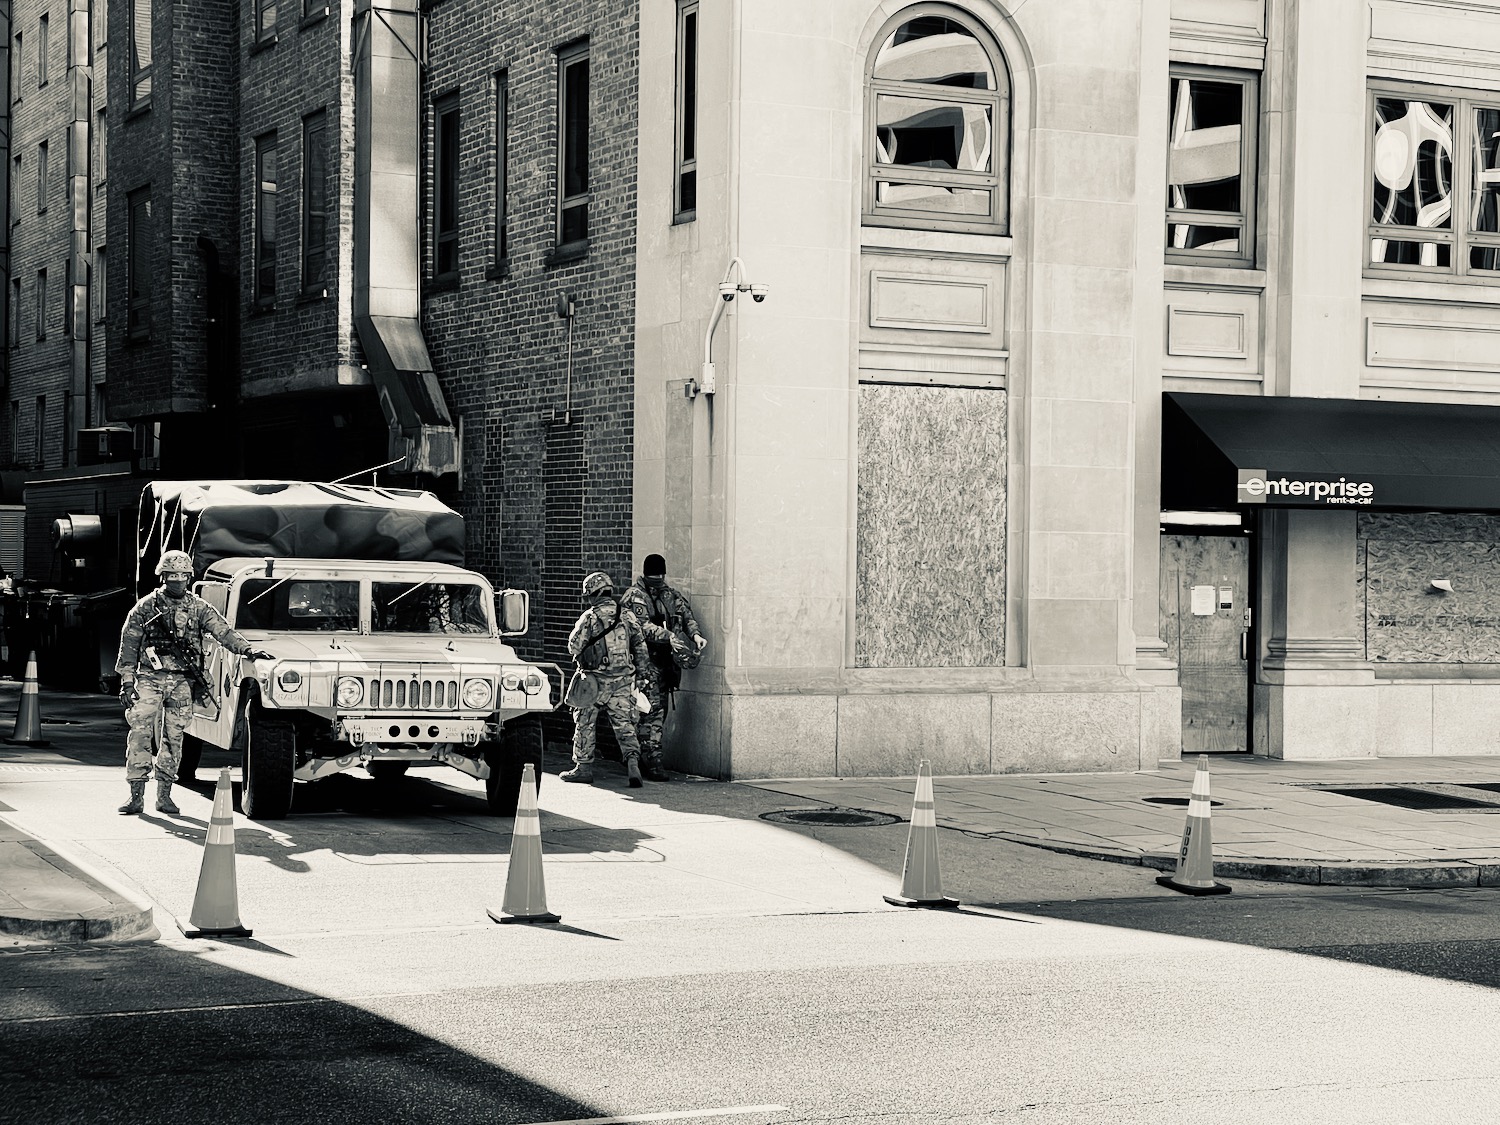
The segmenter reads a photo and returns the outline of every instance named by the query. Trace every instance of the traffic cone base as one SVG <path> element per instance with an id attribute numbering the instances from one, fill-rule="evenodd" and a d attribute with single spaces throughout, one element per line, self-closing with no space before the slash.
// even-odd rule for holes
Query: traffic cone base
<path id="1" fill-rule="evenodd" d="M 1159 876 L 1156 881 L 1159 885 L 1193 896 L 1205 896 L 1231 893 L 1232 888 L 1214 880 L 1213 867 L 1210 788 L 1206 755 L 1200 755 L 1194 778 L 1175 874 L 1168 876 Z"/>
<path id="2" fill-rule="evenodd" d="M 526 763 L 523 768 L 520 790 L 515 816 L 505 892 L 500 911 L 487 910 L 488 916 L 497 923 L 522 923 L 547 924 L 561 922 L 560 916 L 549 911 L 546 905 L 538 808 L 536 797 L 536 780 L 533 763 Z"/>
<path id="3" fill-rule="evenodd" d="M 955 909 L 960 905 L 957 900 L 943 895 L 941 888 L 935 808 L 931 778 L 930 761 L 920 761 L 900 895 L 882 897 L 891 905 L 912 908 L 941 909 Z"/>
<path id="4" fill-rule="evenodd" d="M 251 937 L 252 930 L 243 926 L 239 917 L 235 870 L 235 843 L 232 808 L 232 791 L 229 768 L 221 769 L 216 789 L 197 890 L 188 925 L 177 919 L 178 928 L 188 938 L 213 937 Z"/>
<path id="5" fill-rule="evenodd" d="M 12 735 L 5 740 L 8 744 L 41 747 L 49 747 L 49 742 L 41 737 L 36 653 L 32 650 L 28 657 L 17 713 Z"/>

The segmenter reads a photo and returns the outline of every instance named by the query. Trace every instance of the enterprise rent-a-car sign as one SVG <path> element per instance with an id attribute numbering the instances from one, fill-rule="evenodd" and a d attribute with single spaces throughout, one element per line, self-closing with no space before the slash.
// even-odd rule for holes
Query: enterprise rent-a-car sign
<path id="1" fill-rule="evenodd" d="M 1239 469 L 1237 493 L 1239 503 L 1291 507 L 1355 506 L 1373 506 L 1376 489 L 1372 483 L 1355 479 L 1302 473 L 1292 477 L 1268 474 L 1264 469 Z"/>

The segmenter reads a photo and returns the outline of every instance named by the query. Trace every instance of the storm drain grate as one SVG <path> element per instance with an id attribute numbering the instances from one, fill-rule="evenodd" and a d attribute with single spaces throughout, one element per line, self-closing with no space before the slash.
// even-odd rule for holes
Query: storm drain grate
<path id="1" fill-rule="evenodd" d="M 1322 791 L 1396 807 L 1420 811 L 1455 810 L 1484 810 L 1500 812 L 1500 805 L 1436 790 L 1407 786 L 1340 788 L 1329 787 Z"/>
<path id="2" fill-rule="evenodd" d="M 855 827 L 888 825 L 901 822 L 902 818 L 886 813 L 835 808 L 780 810 L 760 814 L 760 818 L 771 822 L 807 826 L 822 826 Z"/>
<path id="3" fill-rule="evenodd" d="M 1167 806 L 1187 807 L 1191 798 L 1183 796 L 1149 796 L 1141 798 L 1143 802 Z M 1222 807 L 1223 801 L 1210 798 L 1211 807 Z"/>

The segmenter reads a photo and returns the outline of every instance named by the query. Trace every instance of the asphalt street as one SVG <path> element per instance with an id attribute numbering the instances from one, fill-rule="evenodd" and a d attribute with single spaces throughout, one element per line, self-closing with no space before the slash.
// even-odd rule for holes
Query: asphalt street
<path id="1" fill-rule="evenodd" d="M 762 814 L 813 805 L 755 785 L 682 779 L 628 791 L 616 766 L 593 788 L 560 785 L 551 759 L 541 795 L 547 901 L 561 926 L 495 926 L 484 912 L 502 901 L 511 821 L 486 816 L 479 786 L 451 770 L 425 771 L 390 785 L 353 773 L 299 792 L 297 811 L 283 822 L 237 821 L 237 890 L 248 941 L 188 941 L 171 922 L 191 908 L 213 788 L 211 761 L 192 790 L 178 787 L 183 816 L 116 817 L 123 788 L 112 715 L 91 736 L 5 788 L 6 813 L 76 848 L 156 903 L 160 941 L 88 946 L 9 945 L 0 956 L 0 1120 L 23 1122 L 501 1122 L 721 1120 L 747 1124 L 868 1119 L 884 1122 L 1474 1122 L 1500 1113 L 1500 1067 L 1487 1047 L 1500 1011 L 1494 966 L 1500 907 L 1492 890 L 1380 891 L 1237 883 L 1233 895 L 1195 900 L 1158 887 L 1149 869 L 1082 859 L 946 829 L 941 834 L 944 890 L 965 902 L 960 912 L 903 911 L 882 901 L 898 888 L 909 826 L 800 827 L 770 823 Z"/>

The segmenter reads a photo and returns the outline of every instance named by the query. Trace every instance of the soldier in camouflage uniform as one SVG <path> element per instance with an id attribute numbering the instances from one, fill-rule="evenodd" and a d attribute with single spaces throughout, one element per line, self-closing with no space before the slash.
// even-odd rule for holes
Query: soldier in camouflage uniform
<path id="1" fill-rule="evenodd" d="M 159 714 L 163 718 L 161 744 L 157 747 L 155 771 L 158 784 L 156 810 L 172 815 L 180 811 L 170 796 L 181 755 L 182 734 L 193 714 L 193 682 L 186 670 L 189 661 L 201 674 L 204 634 L 212 635 L 224 648 L 243 656 L 270 659 L 272 654 L 257 649 L 230 627 L 216 609 L 186 589 L 192 577 L 191 557 L 182 551 L 166 551 L 155 568 L 163 585 L 137 602 L 128 615 L 123 628 L 116 668 L 121 680 L 120 697 L 129 727 L 126 745 L 126 775 L 131 799 L 117 810 L 125 816 L 143 812 L 145 786 L 152 769 L 152 745 Z"/>
<path id="2" fill-rule="evenodd" d="M 596 753 L 596 729 L 600 708 L 607 712 L 626 766 L 630 788 L 642 785 L 635 725 L 634 681 L 642 667 L 650 664 L 639 622 L 614 599 L 612 579 L 605 572 L 593 572 L 583 582 L 583 596 L 590 604 L 574 625 L 568 641 L 568 651 L 575 659 L 594 642 L 602 640 L 608 651 L 603 663 L 591 672 L 598 684 L 598 698 L 592 706 L 574 709 L 573 768 L 560 774 L 561 781 L 591 784 Z"/>
<path id="3" fill-rule="evenodd" d="M 621 604 L 638 619 L 646 639 L 649 659 L 637 673 L 637 684 L 651 705 L 650 712 L 638 715 L 637 735 L 641 747 L 642 767 L 645 778 L 655 781 L 669 780 L 662 762 L 662 739 L 667 699 L 676 688 L 681 675 L 671 649 L 675 633 L 679 643 L 690 642 L 700 654 L 707 644 L 686 598 L 666 582 L 666 562 L 661 554 L 650 554 L 645 558 L 642 574 L 622 597 Z"/>

